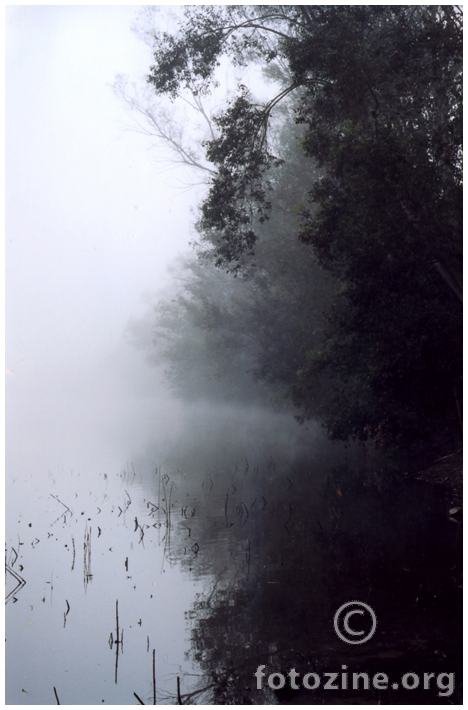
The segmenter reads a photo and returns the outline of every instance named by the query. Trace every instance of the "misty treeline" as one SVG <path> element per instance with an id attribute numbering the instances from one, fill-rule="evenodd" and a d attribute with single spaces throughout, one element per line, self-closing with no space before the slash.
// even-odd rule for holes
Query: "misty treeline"
<path id="1" fill-rule="evenodd" d="M 154 55 L 145 99 L 132 94 L 121 78 L 115 90 L 138 114 L 146 131 L 169 149 L 169 160 L 192 168 L 206 185 L 195 226 L 194 252 L 173 267 L 173 284 L 144 318 L 129 325 L 129 336 L 166 365 L 169 380 L 180 396 L 292 405 L 298 418 L 322 421 L 333 439 L 371 441 L 385 448 L 422 451 L 449 450 L 460 438 L 462 353 L 462 21 L 460 6 L 186 6 L 165 33 L 145 26 Z M 244 76 L 224 104 L 211 112 L 206 108 L 229 69 Z M 194 111 L 193 123 L 205 125 L 203 140 L 189 139 L 171 111 L 181 104 Z M 255 94 L 267 92 L 271 98 L 257 101 Z"/>

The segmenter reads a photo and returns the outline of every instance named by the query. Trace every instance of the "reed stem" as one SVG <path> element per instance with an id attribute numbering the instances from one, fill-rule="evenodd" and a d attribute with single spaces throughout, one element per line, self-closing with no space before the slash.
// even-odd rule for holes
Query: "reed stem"
<path id="1" fill-rule="evenodd" d="M 183 704 L 181 695 L 180 686 L 180 678 L 181 677 L 177 676 L 177 692 L 178 704 L 181 705 Z"/>
<path id="2" fill-rule="evenodd" d="M 152 663 L 153 681 L 153 704 L 156 705 L 156 683 L 155 662 L 155 649 L 153 649 Z"/>

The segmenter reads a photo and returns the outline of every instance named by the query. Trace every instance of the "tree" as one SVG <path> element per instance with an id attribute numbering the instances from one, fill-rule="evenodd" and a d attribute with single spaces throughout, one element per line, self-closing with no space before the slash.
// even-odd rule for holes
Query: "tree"
<path id="1" fill-rule="evenodd" d="M 155 36 L 155 59 L 148 80 L 158 94 L 175 98 L 181 87 L 205 96 L 216 82 L 216 69 L 223 56 L 238 65 L 261 63 L 271 67 L 281 62 L 282 79 L 289 79 L 269 101 L 259 104 L 245 86 L 240 86 L 238 96 L 214 121 L 219 135 L 206 142 L 206 156 L 216 170 L 201 208 L 199 228 L 206 250 L 219 266 L 237 273 L 248 272 L 272 208 L 272 196 L 285 156 L 271 144 L 271 129 L 281 105 L 286 107 L 304 129 L 298 140 L 316 177 L 301 211 L 301 240 L 310 246 L 322 266 L 340 280 L 342 288 L 322 351 L 312 348 L 295 384 L 295 400 L 308 416 L 323 416 L 331 433 L 338 438 L 379 436 L 388 443 L 421 437 L 426 440 L 442 428 L 444 437 L 455 427 L 461 364 L 461 73 L 462 69 L 461 14 L 459 6 L 190 6 L 176 32 Z M 325 380 L 330 386 L 326 399 L 319 392 Z"/>
<path id="2" fill-rule="evenodd" d="M 256 105 L 247 89 L 241 85 L 239 96 L 217 120 L 221 136 L 207 143 L 207 155 L 218 168 L 218 174 L 211 182 L 210 192 L 202 208 L 205 228 L 220 231 L 224 242 L 239 241 L 239 231 L 244 235 L 241 248 L 234 248 L 221 257 L 222 263 L 237 264 L 243 248 L 248 254 L 255 240 L 247 215 L 252 203 L 262 219 L 268 210 L 267 191 L 260 178 L 277 162 L 268 149 L 267 130 L 273 111 L 287 97 L 297 93 L 297 120 L 309 126 L 305 150 L 322 163 L 332 137 L 353 125 L 360 135 L 374 135 L 379 130 L 405 136 L 426 151 L 426 160 L 439 161 L 448 181 L 460 183 L 461 107 L 461 14 L 457 7 L 329 6 L 283 6 L 268 8 L 264 6 L 187 7 L 178 33 L 156 35 L 155 63 L 148 78 L 158 94 L 176 98 L 181 87 L 205 95 L 215 83 L 215 72 L 221 56 L 226 54 L 238 66 L 257 61 L 268 64 L 280 57 L 289 69 L 290 83 L 263 106 Z M 232 228 L 232 219 L 237 219 L 238 230 Z"/>
<path id="3" fill-rule="evenodd" d="M 296 239 L 297 220 L 289 209 L 293 198 L 298 201 L 298 209 L 311 184 L 310 161 L 299 152 L 296 144 L 289 139 L 289 157 L 277 177 L 273 194 L 274 205 L 271 222 L 260 225 L 255 260 L 241 278 L 215 267 L 208 253 L 201 260 L 194 257 L 181 259 L 173 271 L 173 283 L 159 298 L 154 308 L 143 320 L 133 322 L 129 329 L 132 339 L 167 364 L 167 373 L 176 393 L 184 397 L 267 402 L 271 405 L 284 407 L 284 399 L 291 391 L 298 369 L 305 364 L 306 353 L 321 344 L 325 320 L 337 286 L 334 280 L 319 266 L 312 250 Z M 294 161 L 291 154 L 294 150 L 297 154 Z"/>
<path id="4" fill-rule="evenodd" d="M 199 95 L 191 93 L 179 97 L 189 111 L 190 119 L 182 112 L 177 112 L 169 105 L 161 105 L 146 86 L 142 92 L 125 75 L 117 75 L 113 87 L 114 94 L 126 107 L 134 119 L 132 130 L 148 137 L 159 146 L 158 161 L 172 167 L 182 167 L 188 169 L 193 176 L 194 171 L 201 175 L 203 183 L 210 174 L 215 175 L 215 170 L 206 159 L 201 145 L 203 137 L 215 138 L 214 125 Z M 187 135 L 186 124 L 190 120 L 191 136 Z M 194 116 L 197 122 L 196 128 L 194 131 Z"/>

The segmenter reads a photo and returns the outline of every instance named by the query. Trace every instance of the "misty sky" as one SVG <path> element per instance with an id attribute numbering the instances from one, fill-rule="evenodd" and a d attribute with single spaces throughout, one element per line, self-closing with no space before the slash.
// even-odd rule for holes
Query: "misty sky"
<path id="1" fill-rule="evenodd" d="M 88 393 L 87 409 L 96 411 L 90 400 L 102 384 L 100 398 L 103 409 L 112 401 L 112 377 L 123 380 L 125 373 L 104 373 L 102 367 L 108 357 L 123 347 L 123 330 L 130 316 L 142 313 L 141 295 L 145 290 L 158 289 L 164 283 L 167 264 L 180 252 L 186 250 L 190 237 L 190 206 L 197 198 L 178 189 L 157 163 L 148 139 L 129 130 L 131 119 L 110 88 L 117 73 L 126 74 L 134 81 L 143 83 L 152 59 L 150 49 L 130 31 L 138 10 L 138 6 L 11 6 L 6 9 L 6 368 L 15 375 L 7 375 L 7 407 L 13 429 L 15 411 L 21 421 L 23 444 L 26 430 L 36 437 L 45 417 L 61 423 L 71 415 L 74 397 Z M 125 353 L 131 368 L 138 368 L 141 355 Z M 142 369 L 134 380 L 144 380 L 148 373 Z M 10 435 L 10 448 L 15 448 L 14 434 Z M 107 376 L 106 388 L 101 381 Z"/>
<path id="2" fill-rule="evenodd" d="M 7 7 L 7 251 L 8 315 L 7 366 L 18 378 L 31 375 L 30 358 L 49 357 L 55 366 L 64 358 L 79 354 L 83 356 L 119 337 L 124 321 L 138 303 L 139 295 L 145 288 L 156 288 L 168 262 L 188 241 L 187 198 L 165 184 L 143 138 L 123 129 L 131 122 L 109 86 L 119 71 L 139 80 L 150 66 L 151 52 L 130 30 L 137 7 Z"/>

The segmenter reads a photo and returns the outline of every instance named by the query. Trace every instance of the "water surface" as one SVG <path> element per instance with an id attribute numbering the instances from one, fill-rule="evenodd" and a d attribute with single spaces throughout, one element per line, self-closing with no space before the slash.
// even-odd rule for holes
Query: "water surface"
<path id="1" fill-rule="evenodd" d="M 157 704 L 177 704 L 177 677 L 183 702 L 217 704 L 337 703 L 380 704 L 434 704 L 460 701 L 458 684 L 448 697 L 434 684 L 432 689 L 396 690 L 302 689 L 270 688 L 266 680 L 270 674 L 339 672 L 345 665 L 349 672 L 386 673 L 392 680 L 406 674 L 460 672 L 461 524 L 449 518 L 450 498 L 435 488 L 384 471 L 381 464 L 361 450 L 352 451 L 327 444 L 319 427 L 300 428 L 286 415 L 269 416 L 255 409 L 191 407 L 177 412 L 177 437 L 161 440 L 158 436 L 168 423 L 160 410 L 159 424 L 133 461 L 105 463 L 100 455 L 72 469 L 59 465 L 47 468 L 40 456 L 36 468 L 24 461 L 7 481 L 7 567 L 7 595 L 22 578 L 27 583 L 12 593 L 7 604 L 6 701 L 11 704 L 54 704 L 54 687 L 62 704 L 136 704 L 135 692 L 145 704 L 153 704 L 153 648 Z M 333 614 L 345 601 L 360 600 L 372 606 L 378 619 L 377 633 L 366 644 L 351 646 L 338 639 L 333 627 Z M 253 675 L 260 664 L 266 667 L 262 690 Z"/>

